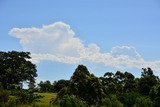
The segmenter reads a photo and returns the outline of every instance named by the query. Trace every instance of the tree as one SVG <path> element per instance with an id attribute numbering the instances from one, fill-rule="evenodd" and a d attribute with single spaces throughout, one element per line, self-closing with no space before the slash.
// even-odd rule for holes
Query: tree
<path id="1" fill-rule="evenodd" d="M 153 86 L 157 84 L 159 80 L 159 78 L 153 74 L 153 72 L 151 68 L 147 68 L 146 70 L 146 68 L 142 68 L 143 71 L 140 80 L 139 78 L 138 87 L 139 92 L 143 95 L 149 95 L 150 90 L 152 87 Z"/>
<path id="2" fill-rule="evenodd" d="M 123 72 L 117 71 L 114 76 L 114 77 L 117 82 L 118 83 L 123 84 L 124 82 L 125 76 Z"/>
<path id="3" fill-rule="evenodd" d="M 134 75 L 130 74 L 132 73 L 126 72 L 124 73 L 125 77 L 124 84 L 123 92 L 126 93 L 130 92 L 135 91 L 137 86 Z"/>
<path id="4" fill-rule="evenodd" d="M 135 107 L 154 107 L 154 103 L 148 98 L 141 96 L 137 98 L 135 103 L 134 106 Z"/>
<path id="5" fill-rule="evenodd" d="M 154 76 L 153 72 L 151 68 L 142 68 L 143 71 L 141 75 L 143 77 L 152 76 L 150 77 L 155 77 L 155 74 Z"/>
<path id="6" fill-rule="evenodd" d="M 53 85 L 54 92 L 58 92 L 65 87 L 68 87 L 70 83 L 70 81 L 69 80 L 65 80 L 61 79 L 62 80 L 57 81 L 53 84 L 54 86 Z"/>
<path id="7" fill-rule="evenodd" d="M 128 93 L 124 93 L 120 96 L 119 97 L 120 102 L 122 102 L 123 103 L 125 107 L 133 107 L 134 103 L 135 105 L 136 99 L 140 97 L 139 93 L 134 92 L 130 92 Z"/>
<path id="8" fill-rule="evenodd" d="M 117 91 L 120 93 L 123 93 L 124 89 L 122 88 L 124 88 L 125 80 L 125 74 L 123 72 L 119 71 L 117 71 L 114 76 L 117 87 Z"/>
<path id="9" fill-rule="evenodd" d="M 17 85 L 24 82 L 24 81 L 30 83 L 30 82 L 34 83 L 35 79 L 36 76 L 37 78 L 37 73 L 36 66 L 29 61 L 30 58 L 31 60 L 30 53 L 28 52 L 18 52 L 14 51 L 8 52 L 2 52 L 1 50 L 0 55 L 0 82 L 2 85 L 4 89 L 8 89 L 11 85 Z"/>
<path id="10" fill-rule="evenodd" d="M 106 72 L 104 75 L 104 81 L 105 85 L 109 84 L 110 82 L 114 82 L 114 74 L 111 72 Z"/>
<path id="11" fill-rule="evenodd" d="M 154 86 L 153 86 L 150 91 L 149 95 L 152 101 L 153 100 L 155 103 L 155 107 L 160 107 L 160 85 L 158 84 Z"/>
<path id="12" fill-rule="evenodd" d="M 82 65 L 79 65 L 73 74 L 73 76 L 71 78 L 71 88 L 69 89 L 73 90 L 71 92 L 80 99 L 87 102 L 90 105 L 94 104 L 99 105 L 100 102 L 104 94 L 102 89 L 103 85 L 101 83 L 100 79 L 89 73 L 88 69 L 86 69 L 88 68 Z"/>
<path id="13" fill-rule="evenodd" d="M 86 91 L 85 87 L 86 89 L 85 85 L 86 86 L 88 78 L 89 78 L 90 74 L 87 68 L 88 67 L 82 66 L 84 65 L 79 65 L 76 69 L 72 76 L 70 80 L 71 82 L 71 88 L 73 92 L 73 94 L 76 94 L 80 97 L 84 97 Z"/>
<path id="14" fill-rule="evenodd" d="M 100 77 L 102 85 L 103 85 L 103 90 L 105 94 L 113 93 L 116 92 L 116 86 L 115 82 L 114 73 L 110 72 L 106 72 L 103 77 Z"/>
<path id="15" fill-rule="evenodd" d="M 42 82 L 44 81 L 40 81 L 40 83 L 38 85 L 40 89 L 41 92 L 49 92 L 53 91 L 53 85 L 50 84 L 52 83 L 48 80 L 46 81 Z"/>
<path id="16" fill-rule="evenodd" d="M 117 95 L 111 95 L 103 99 L 102 100 L 102 105 L 101 103 L 102 107 L 124 107 L 123 104 L 119 101 L 118 100 L 116 96 Z"/>

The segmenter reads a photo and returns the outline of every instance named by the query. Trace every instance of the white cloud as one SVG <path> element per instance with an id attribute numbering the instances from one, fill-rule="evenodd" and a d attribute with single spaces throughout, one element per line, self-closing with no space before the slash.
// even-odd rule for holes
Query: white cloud
<path id="1" fill-rule="evenodd" d="M 45 25 L 41 28 L 14 28 L 8 33 L 11 35 L 12 35 L 17 38 L 20 39 L 20 44 L 23 46 L 24 50 L 30 51 L 37 54 L 38 53 L 45 54 L 50 53 L 48 54 L 65 55 L 67 54 L 72 55 L 77 55 L 79 50 L 83 48 L 83 45 L 80 39 L 76 37 L 75 36 L 74 32 L 70 29 L 70 26 L 64 23 L 60 22 L 57 22 L 49 25 Z"/>
<path id="2" fill-rule="evenodd" d="M 20 39 L 20 43 L 24 49 L 26 51 L 30 51 L 32 54 L 32 61 L 36 63 L 45 60 L 55 61 L 59 62 L 72 64 L 81 63 L 84 61 L 86 61 L 94 63 L 99 63 L 103 64 L 107 66 L 110 66 L 118 68 L 124 67 L 129 68 L 135 68 L 150 67 L 156 70 L 159 70 L 160 66 L 160 61 L 147 61 L 143 59 L 141 55 L 137 52 L 135 48 L 131 46 L 117 46 L 112 48 L 110 52 L 106 52 L 106 53 L 101 52 L 100 47 L 93 43 L 86 46 L 84 44 L 75 34 L 73 30 L 71 29 L 69 25 L 62 22 L 58 22 L 51 24 L 42 26 L 42 28 L 33 28 L 35 27 L 29 28 L 14 28 L 10 30 L 9 34 L 16 38 Z"/>
<path id="3" fill-rule="evenodd" d="M 141 55 L 137 52 L 135 48 L 131 46 L 117 46 L 112 48 L 110 53 L 113 55 L 111 56 L 118 57 L 122 55 L 127 55 L 129 58 L 134 59 L 140 60 L 141 59 Z"/>

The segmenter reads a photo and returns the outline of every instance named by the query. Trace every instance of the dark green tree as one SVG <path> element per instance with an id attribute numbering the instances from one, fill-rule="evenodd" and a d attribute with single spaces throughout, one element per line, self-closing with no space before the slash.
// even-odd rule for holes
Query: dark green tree
<path id="1" fill-rule="evenodd" d="M 81 100 L 86 101 L 89 105 L 96 104 L 94 105 L 99 105 L 102 98 L 104 94 L 103 91 L 102 87 L 103 87 L 101 83 L 100 79 L 89 73 L 88 69 L 84 66 L 83 65 L 79 65 L 73 74 L 73 76 L 71 78 L 71 89 L 74 95 L 81 99 Z"/>
<path id="2" fill-rule="evenodd" d="M 114 77 L 117 82 L 117 83 L 124 84 L 124 82 L 125 76 L 123 72 L 119 71 L 117 71 L 114 76 Z"/>
<path id="3" fill-rule="evenodd" d="M 139 93 L 143 95 L 149 95 L 150 90 L 152 87 L 153 86 L 157 84 L 159 80 L 159 78 L 153 74 L 153 72 L 151 68 L 142 68 L 143 71 L 140 80 L 139 78 L 138 87 Z"/>
<path id="4" fill-rule="evenodd" d="M 38 85 L 41 92 L 53 92 L 53 86 L 49 80 L 46 81 L 42 82 L 44 81 L 40 81 L 40 83 Z"/>
<path id="5" fill-rule="evenodd" d="M 117 71 L 114 76 L 115 82 L 116 82 L 117 90 L 118 93 L 123 93 L 124 89 L 125 79 L 125 74 L 123 72 L 119 71 Z"/>
<path id="6" fill-rule="evenodd" d="M 116 92 L 116 86 L 115 82 L 114 73 L 110 72 L 106 72 L 103 77 L 100 77 L 102 85 L 103 85 L 103 90 L 105 94 L 114 93 Z"/>
<path id="7" fill-rule="evenodd" d="M 59 80 L 55 82 L 54 82 L 53 86 L 54 92 L 58 92 L 65 87 L 68 87 L 70 85 L 70 81 L 69 80 L 65 80 L 61 79 L 62 80 Z"/>
<path id="8" fill-rule="evenodd" d="M 102 100 L 102 105 L 101 103 L 102 107 L 124 107 L 122 103 L 118 100 L 116 95 L 110 95 L 108 96 L 103 99 Z"/>
<path id="9" fill-rule="evenodd" d="M 137 89 L 136 90 L 137 86 L 134 75 L 130 74 L 132 73 L 126 72 L 124 73 L 125 77 L 124 83 L 123 92 L 126 93 L 134 91 L 138 90 Z"/>
<path id="10" fill-rule="evenodd" d="M 28 52 L 20 52 L 13 51 L 9 52 L 0 52 L 0 82 L 2 85 L 4 89 L 8 89 L 11 85 L 17 85 L 24 82 L 24 81 L 30 83 L 30 82 L 34 82 L 35 81 L 35 77 L 37 77 L 37 73 L 36 66 L 29 61 L 30 58 L 31 60 L 30 53 Z"/>
<path id="11" fill-rule="evenodd" d="M 110 82 L 114 82 L 114 74 L 111 72 L 106 72 L 103 77 L 104 77 L 104 84 L 106 85 L 110 83 Z"/>
<path id="12" fill-rule="evenodd" d="M 84 65 L 79 65 L 76 69 L 72 76 L 70 80 L 71 82 L 71 88 L 73 92 L 73 94 L 77 94 L 78 96 L 83 98 L 85 94 L 86 89 L 84 89 L 88 87 L 85 87 L 87 84 L 88 79 L 90 75 L 89 71 L 88 71 L 87 67 L 83 66 Z"/>
<path id="13" fill-rule="evenodd" d="M 151 101 L 152 100 L 146 97 L 141 96 L 137 98 L 135 103 L 134 106 L 135 107 L 154 107 L 154 103 Z M 159 106 L 158 105 L 158 107 L 159 107 Z"/>
<path id="14" fill-rule="evenodd" d="M 140 97 L 139 93 L 135 92 L 129 92 L 127 93 L 122 93 L 121 96 L 119 96 L 120 103 L 121 101 L 124 105 L 124 107 L 133 107 L 134 103 L 135 105 L 136 99 Z"/>
<path id="15" fill-rule="evenodd" d="M 155 102 L 155 107 L 160 107 L 160 85 L 158 84 L 154 86 L 153 86 L 150 91 L 149 95 L 151 99 L 151 100 Z"/>

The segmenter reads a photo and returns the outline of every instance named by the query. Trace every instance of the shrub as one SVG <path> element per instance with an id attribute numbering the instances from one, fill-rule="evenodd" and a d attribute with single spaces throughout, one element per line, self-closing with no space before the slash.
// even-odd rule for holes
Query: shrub
<path id="1" fill-rule="evenodd" d="M 16 100 L 17 99 L 12 99 L 10 98 L 8 102 L 4 104 L 4 107 L 17 107 L 18 106 Z"/>
<path id="2" fill-rule="evenodd" d="M 77 98 L 73 95 L 69 96 L 70 95 L 66 95 L 64 96 L 60 99 L 57 99 L 54 104 L 60 107 L 87 107 L 87 104 L 83 101 Z"/>
<path id="3" fill-rule="evenodd" d="M 41 98 L 43 97 L 40 95 L 34 94 L 34 92 L 33 91 L 25 90 L 21 90 L 19 91 L 14 91 L 14 96 L 18 97 L 17 98 L 17 102 L 22 104 L 31 103 L 39 101 L 40 97 Z"/>
<path id="4" fill-rule="evenodd" d="M 112 107 L 112 103 L 110 99 L 109 98 L 106 98 L 102 99 L 102 106 L 107 107 Z"/>
<path id="5" fill-rule="evenodd" d="M 135 102 L 134 107 L 154 107 L 154 103 L 148 98 L 144 97 L 138 97 L 136 100 L 136 104 Z"/>
<path id="6" fill-rule="evenodd" d="M 102 100 L 102 106 L 105 107 L 123 107 L 123 104 L 119 101 L 118 100 L 116 96 L 117 95 L 112 95 L 103 99 Z"/>
<path id="7" fill-rule="evenodd" d="M 127 107 L 133 106 L 135 103 L 137 98 L 141 96 L 137 93 L 135 92 L 131 92 L 129 93 L 125 93 L 121 95 L 120 94 L 119 100 Z"/>
<path id="8" fill-rule="evenodd" d="M 0 90 L 0 102 L 3 103 L 7 102 L 9 99 L 9 95 L 8 91 L 1 89 Z"/>

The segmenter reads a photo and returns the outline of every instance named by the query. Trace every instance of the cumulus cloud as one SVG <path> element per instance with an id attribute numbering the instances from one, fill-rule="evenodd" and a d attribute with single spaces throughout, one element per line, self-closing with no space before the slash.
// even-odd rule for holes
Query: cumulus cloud
<path id="1" fill-rule="evenodd" d="M 17 38 L 20 39 L 20 44 L 23 46 L 24 50 L 31 51 L 32 53 L 39 54 L 37 53 L 45 54 L 50 53 L 48 54 L 61 55 L 66 55 L 68 56 L 77 55 L 79 50 L 82 49 L 83 45 L 80 39 L 76 37 L 75 36 L 74 32 L 72 30 L 69 25 L 66 24 L 61 22 L 57 22 L 49 25 L 45 25 L 41 28 L 14 28 L 8 33 L 11 35 L 12 35 Z"/>
<path id="2" fill-rule="evenodd" d="M 122 56 L 126 55 L 130 58 L 133 59 L 138 59 L 138 60 L 142 58 L 140 54 L 138 53 L 134 47 L 130 46 L 117 46 L 112 48 L 110 54 L 111 52 L 112 56 L 117 57 L 121 56 L 122 54 Z"/>
<path id="3" fill-rule="evenodd" d="M 74 31 L 71 28 L 68 24 L 61 22 L 56 22 L 48 25 L 44 25 L 40 28 L 34 28 L 36 27 L 28 28 L 14 28 L 10 30 L 9 34 L 14 37 L 18 38 L 20 41 L 20 43 L 25 51 L 30 51 L 32 54 L 32 61 L 35 63 L 46 60 L 72 64 L 81 63 L 84 61 L 88 61 L 88 62 L 104 64 L 105 66 L 109 66 L 119 68 L 123 67 L 130 68 L 135 68 L 150 67 L 156 70 L 160 68 L 160 61 L 147 61 L 143 59 L 141 55 L 137 52 L 135 48 L 131 46 L 117 46 L 112 48 L 111 51 L 104 53 L 106 52 L 101 52 L 100 47 L 93 43 L 86 45 L 84 45 L 83 41 L 75 35 Z"/>

